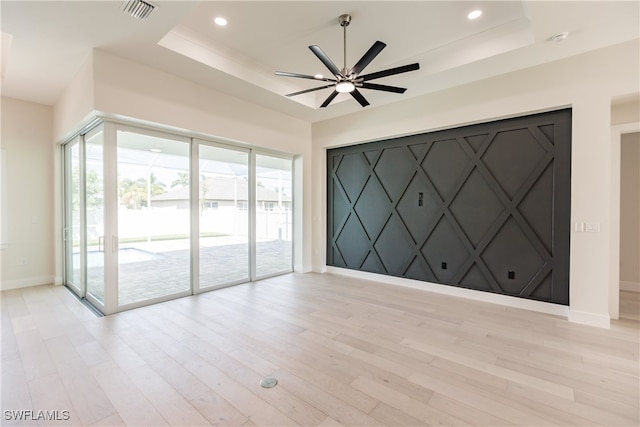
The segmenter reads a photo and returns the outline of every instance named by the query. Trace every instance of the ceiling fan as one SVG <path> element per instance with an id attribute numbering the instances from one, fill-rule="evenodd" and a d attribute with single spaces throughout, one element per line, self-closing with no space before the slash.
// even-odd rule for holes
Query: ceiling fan
<path id="1" fill-rule="evenodd" d="M 344 14 L 338 17 L 339 24 L 343 27 L 344 39 L 344 66 L 341 71 L 319 46 L 313 45 L 308 47 L 330 71 L 335 78 L 327 78 L 321 75 L 314 76 L 295 73 L 276 71 L 275 75 L 330 82 L 330 84 L 323 86 L 300 91 L 285 95 L 289 97 L 333 87 L 333 91 L 320 106 L 322 108 L 327 107 L 339 93 L 348 93 L 365 108 L 369 103 L 359 91 L 358 88 L 397 93 L 404 93 L 407 88 L 369 83 L 372 80 L 419 69 L 419 62 L 363 75 L 359 75 L 367 65 L 385 48 L 386 44 L 377 40 L 352 68 L 347 68 L 346 61 L 346 29 L 350 23 L 352 17 L 348 14 Z"/>

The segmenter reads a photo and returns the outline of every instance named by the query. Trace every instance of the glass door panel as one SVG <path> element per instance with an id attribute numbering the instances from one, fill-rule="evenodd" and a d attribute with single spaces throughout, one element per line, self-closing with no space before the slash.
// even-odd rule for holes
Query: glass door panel
<path id="1" fill-rule="evenodd" d="M 255 158 L 256 190 L 256 236 L 256 278 L 292 271 L 292 228 L 292 160 L 260 154 L 256 154 Z"/>
<path id="2" fill-rule="evenodd" d="M 87 252 L 86 259 L 87 272 L 86 277 L 87 296 L 93 297 L 100 305 L 104 306 L 105 278 L 104 267 L 105 263 L 104 220 L 104 133 L 101 125 L 99 128 L 93 130 L 85 136 L 85 199 Z"/>
<path id="3" fill-rule="evenodd" d="M 82 242 L 83 231 L 81 213 L 82 190 L 81 185 L 82 181 L 81 158 L 81 145 L 78 139 L 65 145 L 65 194 L 66 214 L 65 218 L 66 256 L 66 284 L 80 296 L 84 296 L 82 267 L 84 254 Z"/>
<path id="4" fill-rule="evenodd" d="M 249 281 L 249 167 L 249 156 L 248 152 L 200 144 L 199 149 L 199 169 L 200 173 L 199 190 L 199 266 L 200 272 L 199 281 L 201 289 L 241 282 Z"/>
<path id="5" fill-rule="evenodd" d="M 118 211 L 118 306 L 128 305 L 179 294 L 187 294 L 191 291 L 190 269 L 190 194 L 189 171 L 189 143 L 187 139 L 182 140 L 156 136 L 121 129 L 117 130 Z"/>

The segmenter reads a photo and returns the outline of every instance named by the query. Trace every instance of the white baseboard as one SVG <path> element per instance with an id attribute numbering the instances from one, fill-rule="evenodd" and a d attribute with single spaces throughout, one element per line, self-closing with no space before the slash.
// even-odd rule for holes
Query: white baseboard
<path id="1" fill-rule="evenodd" d="M 486 292 L 422 281 L 359 271 L 329 266 L 326 266 L 326 272 L 330 273 L 388 284 L 402 286 L 448 295 L 501 305 L 509 307 L 517 308 L 569 318 L 569 307 L 561 305 Z"/>
<path id="2" fill-rule="evenodd" d="M 0 290 L 6 290 L 16 289 L 47 284 L 54 284 L 54 276 L 39 276 L 37 277 L 32 277 L 20 279 L 12 280 L 5 280 L 1 282 Z"/>
<path id="3" fill-rule="evenodd" d="M 622 281 L 620 281 L 620 290 L 636 292 L 640 292 L 640 282 Z"/>
<path id="4" fill-rule="evenodd" d="M 601 328 L 610 329 L 610 317 L 607 315 L 603 315 L 570 309 L 569 312 L 569 320 L 570 322 L 582 324 Z"/>

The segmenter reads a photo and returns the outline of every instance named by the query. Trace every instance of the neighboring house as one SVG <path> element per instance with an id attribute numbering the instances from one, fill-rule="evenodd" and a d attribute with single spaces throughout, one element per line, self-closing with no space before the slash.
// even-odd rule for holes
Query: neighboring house
<path id="1" fill-rule="evenodd" d="M 207 178 L 201 185 L 200 203 L 203 210 L 210 209 L 235 208 L 241 210 L 248 210 L 248 183 L 244 178 L 215 176 Z M 291 210 L 291 196 L 258 185 L 257 192 L 258 209 L 266 211 Z M 189 206 L 190 187 L 180 187 L 151 198 L 151 207 L 173 207 L 186 210 Z"/>

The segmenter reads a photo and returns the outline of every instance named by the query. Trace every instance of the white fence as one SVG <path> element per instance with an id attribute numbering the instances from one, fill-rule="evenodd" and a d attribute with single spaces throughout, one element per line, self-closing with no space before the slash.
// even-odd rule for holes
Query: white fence
<path id="1" fill-rule="evenodd" d="M 120 239 L 135 238 L 147 238 L 151 236 L 184 236 L 190 233 L 190 213 L 188 209 L 164 208 L 156 208 L 137 210 L 121 208 L 118 213 L 118 234 Z M 248 211 L 222 207 L 214 210 L 210 209 L 202 211 L 199 219 L 201 232 L 219 233 L 227 235 L 248 236 Z M 256 215 L 256 239 L 261 240 L 285 240 L 290 241 L 292 237 L 292 216 L 290 210 L 274 211 L 257 210 Z M 88 224 L 88 229 L 103 230 L 103 225 L 96 221 L 96 223 Z M 95 215 L 96 220 L 102 216 Z"/>

